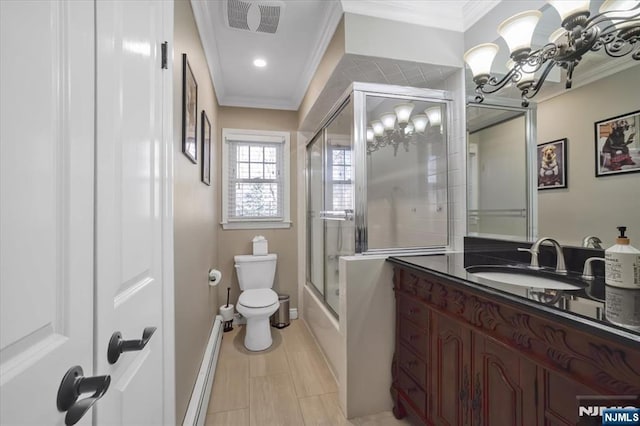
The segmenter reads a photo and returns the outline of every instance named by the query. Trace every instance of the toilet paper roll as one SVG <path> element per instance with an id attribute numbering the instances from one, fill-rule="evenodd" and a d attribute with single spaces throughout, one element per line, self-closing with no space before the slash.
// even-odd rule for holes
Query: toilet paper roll
<path id="1" fill-rule="evenodd" d="M 234 305 L 232 304 L 227 305 L 229 306 L 225 305 L 220 306 L 219 313 L 223 318 L 224 321 L 229 321 L 233 319 L 234 313 Z"/>
<path id="2" fill-rule="evenodd" d="M 211 269 L 208 274 L 209 278 L 209 285 L 212 286 L 216 286 L 220 283 L 222 279 L 222 272 L 216 269 Z"/>

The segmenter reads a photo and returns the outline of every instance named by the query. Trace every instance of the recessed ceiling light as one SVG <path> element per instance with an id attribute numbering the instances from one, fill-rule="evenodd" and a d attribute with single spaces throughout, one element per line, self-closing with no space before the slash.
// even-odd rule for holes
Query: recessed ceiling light
<path id="1" fill-rule="evenodd" d="M 254 58 L 253 65 L 260 68 L 261 68 L 266 66 L 267 64 L 266 60 L 259 58 L 255 59 Z"/>

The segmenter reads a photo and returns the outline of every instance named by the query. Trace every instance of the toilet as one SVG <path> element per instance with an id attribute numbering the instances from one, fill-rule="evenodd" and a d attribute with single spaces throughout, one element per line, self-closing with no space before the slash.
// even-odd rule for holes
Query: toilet
<path id="1" fill-rule="evenodd" d="M 235 266 L 241 291 L 236 308 L 247 320 L 244 344 L 249 351 L 261 351 L 270 347 L 272 343 L 271 331 L 269 317 L 276 312 L 279 306 L 278 295 L 272 290 L 276 268 L 277 254 L 257 255 L 234 255 Z"/>

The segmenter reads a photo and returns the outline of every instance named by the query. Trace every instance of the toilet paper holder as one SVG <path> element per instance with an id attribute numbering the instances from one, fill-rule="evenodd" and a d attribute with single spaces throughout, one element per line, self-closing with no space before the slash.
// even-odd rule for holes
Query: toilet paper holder
<path id="1" fill-rule="evenodd" d="M 222 275 L 221 271 L 211 268 L 208 273 L 209 285 L 212 286 L 216 286 L 220 283 L 222 279 Z"/>

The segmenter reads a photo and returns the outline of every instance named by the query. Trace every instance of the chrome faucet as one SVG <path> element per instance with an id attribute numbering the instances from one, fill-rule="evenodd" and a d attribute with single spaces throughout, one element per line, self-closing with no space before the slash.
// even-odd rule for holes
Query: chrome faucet
<path id="1" fill-rule="evenodd" d="M 591 263 L 594 261 L 600 261 L 604 262 L 605 260 L 604 258 L 598 257 L 591 257 L 585 260 L 583 271 L 581 278 L 588 281 L 591 281 L 595 279 L 594 275 L 593 275 Z"/>
<path id="2" fill-rule="evenodd" d="M 601 245 L 602 241 L 596 236 L 586 236 L 585 238 L 584 236 L 582 243 L 582 247 L 588 248 L 591 244 L 595 249 L 602 249 Z"/>
<path id="3" fill-rule="evenodd" d="M 530 249 L 518 248 L 518 251 L 526 251 L 531 253 L 531 260 L 530 269 L 542 269 L 539 264 L 538 258 L 540 245 L 545 242 L 551 243 L 554 247 L 556 251 L 556 268 L 555 272 L 561 274 L 567 274 L 564 257 L 561 245 L 555 240 L 551 238 L 547 237 L 542 237 L 535 242 Z"/>

